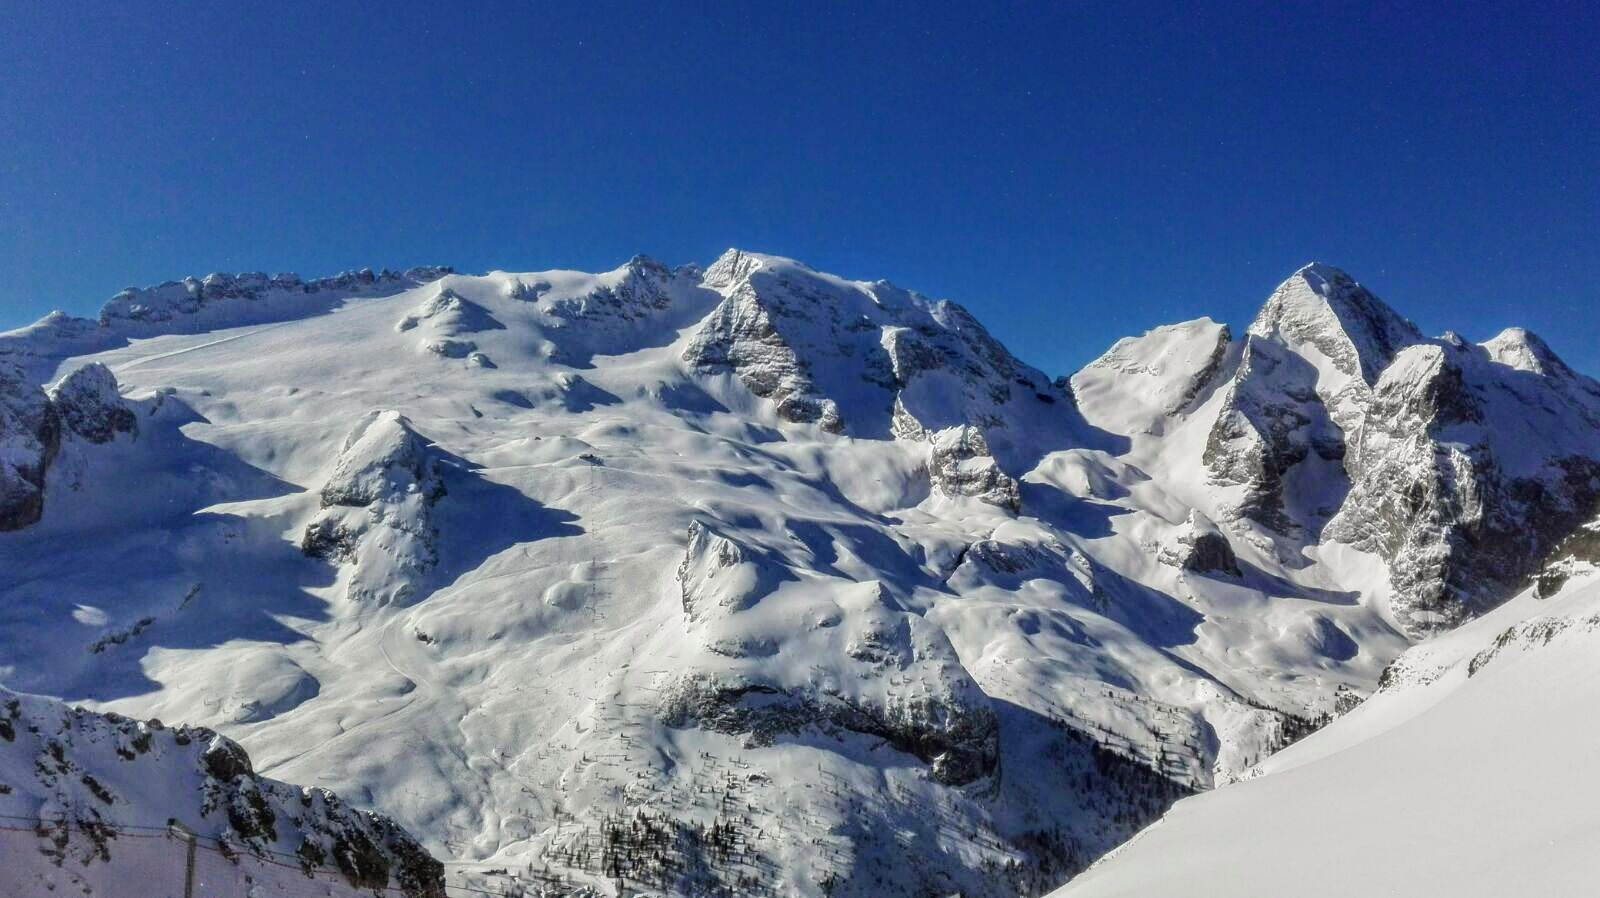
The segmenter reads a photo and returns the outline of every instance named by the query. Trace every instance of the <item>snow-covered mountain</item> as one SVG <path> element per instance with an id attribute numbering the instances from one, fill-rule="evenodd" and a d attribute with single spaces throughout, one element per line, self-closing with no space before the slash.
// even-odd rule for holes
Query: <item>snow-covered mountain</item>
<path id="1" fill-rule="evenodd" d="M 1479 345 L 1428 337 L 1341 271 L 1313 264 L 1290 276 L 1241 336 L 1205 318 L 1124 340 L 1073 377 L 1053 379 L 1017 360 L 964 309 L 880 282 L 847 281 L 780 257 L 731 250 L 704 270 L 635 258 L 614 271 L 459 274 L 436 268 L 325 279 L 218 275 L 119 294 L 96 321 L 55 316 L 0 338 L 0 679 L 102 709 L 213 727 L 248 748 L 263 774 L 329 788 L 392 816 L 464 877 L 489 871 L 674 893 L 1010 896 L 1045 892 L 1142 828 L 1180 797 L 1255 775 L 1260 761 L 1368 693 L 1412 641 L 1493 609 L 1582 533 L 1600 498 L 1600 389 L 1520 330 Z"/>

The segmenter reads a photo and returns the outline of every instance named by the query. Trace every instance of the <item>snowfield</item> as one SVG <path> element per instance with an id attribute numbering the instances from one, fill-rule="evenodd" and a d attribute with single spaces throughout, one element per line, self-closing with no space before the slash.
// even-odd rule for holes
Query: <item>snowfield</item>
<path id="1" fill-rule="evenodd" d="M 1591 710 L 1600 705 L 1594 662 L 1600 643 L 1600 584 L 1591 579 L 1545 602 L 1527 594 L 1445 636 L 1406 653 L 1393 682 L 1350 714 L 1260 765 L 1261 777 L 1180 802 L 1158 823 L 1055 895 L 1065 898 L 1105 896 L 1334 896 L 1367 895 L 1474 896 L 1591 894 L 1600 878 L 1600 854 L 1593 849 L 1600 818 L 1600 787 L 1587 772 L 1600 748 L 1600 729 Z"/>
<path id="2" fill-rule="evenodd" d="M 102 711 L 210 727 L 247 748 L 258 772 L 384 812 L 446 864 L 449 883 L 678 894 L 1035 896 L 1058 886 L 1191 794 L 1262 775 L 1274 753 L 1376 688 L 1381 674 L 1418 639 L 1491 611 L 1592 517 L 1600 490 L 1600 389 L 1520 331 L 1478 347 L 1451 336 L 1430 340 L 1341 271 L 1315 264 L 1291 275 L 1242 337 L 1205 318 L 1124 340 L 1074 377 L 1054 379 L 1016 359 L 964 309 L 878 281 L 848 281 L 781 257 L 731 250 L 705 269 L 636 258 L 609 272 L 364 272 L 310 282 L 291 275 L 216 275 L 118 294 L 97 321 L 56 315 L 0 339 L 0 682 Z"/>

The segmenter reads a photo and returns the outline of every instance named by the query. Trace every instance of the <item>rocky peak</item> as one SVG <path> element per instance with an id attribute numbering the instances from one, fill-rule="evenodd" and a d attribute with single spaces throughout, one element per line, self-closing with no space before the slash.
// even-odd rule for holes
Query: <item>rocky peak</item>
<path id="1" fill-rule="evenodd" d="M 436 531 L 432 522 L 432 506 L 446 493 L 437 462 L 427 441 L 414 431 L 405 417 L 394 411 L 371 412 L 349 435 L 321 492 L 322 510 L 307 526 L 301 544 L 306 555 L 352 564 L 346 595 L 361 603 L 402 604 L 413 597 L 421 580 L 437 563 Z"/>
<path id="2" fill-rule="evenodd" d="M 414 492 L 436 497 L 440 490 L 435 463 L 428 453 L 427 444 L 412 428 L 409 420 L 396 411 L 382 411 L 373 414 L 347 437 L 331 474 L 321 493 L 323 504 L 359 507 L 404 496 Z"/>
<path id="3" fill-rule="evenodd" d="M 1509 378 L 1504 362 L 1491 350 L 1487 359 L 1476 348 L 1441 342 L 1404 349 L 1380 378 L 1348 456 L 1352 488 L 1326 536 L 1378 553 L 1390 563 L 1393 614 L 1406 632 L 1419 636 L 1439 631 L 1497 604 L 1531 576 L 1554 546 L 1592 515 L 1600 498 L 1600 446 L 1591 409 L 1559 377 Z"/>
<path id="4" fill-rule="evenodd" d="M 1250 518 L 1279 533 L 1298 536 L 1332 514 L 1339 498 L 1322 489 L 1310 503 L 1285 503 L 1285 478 L 1310 457 L 1334 464 L 1306 477 L 1326 484 L 1345 479 L 1341 467 L 1349 437 L 1360 425 L 1376 382 L 1401 349 L 1424 341 L 1419 331 L 1343 271 L 1314 262 L 1295 272 L 1274 291 L 1247 330 L 1244 350 L 1205 452 L 1205 461 L 1216 483 L 1245 485 L 1242 496 L 1229 511 L 1231 516 Z"/>
<path id="5" fill-rule="evenodd" d="M 703 521 L 695 520 L 688 527 L 686 553 L 677 571 L 684 612 L 692 622 L 719 616 L 723 617 L 743 609 L 756 591 L 759 581 L 759 559 L 752 556 L 744 548 Z"/>
<path id="6" fill-rule="evenodd" d="M 1480 344 L 1493 361 L 1520 371 L 1570 380 L 1579 376 L 1537 335 L 1520 327 L 1509 327 L 1490 340 Z"/>
<path id="7" fill-rule="evenodd" d="M 1275 290 L 1248 329 L 1251 334 L 1275 340 L 1303 353 L 1306 347 L 1315 347 L 1340 374 L 1359 378 L 1370 386 L 1401 348 L 1423 340 L 1419 330 L 1347 274 L 1335 267 L 1313 262 L 1299 269 Z"/>
<path id="8" fill-rule="evenodd" d="M 965 425 L 981 428 L 1001 465 L 1015 465 L 1022 456 L 1064 443 L 1070 394 L 1016 359 L 963 308 L 953 303 L 931 300 L 883 281 L 851 281 L 816 271 L 792 260 L 731 249 L 706 270 L 703 282 L 724 299 L 703 322 L 685 352 L 684 360 L 703 373 L 732 373 L 753 395 L 770 400 L 779 418 L 861 437 L 923 439 L 932 432 Z"/>
<path id="9" fill-rule="evenodd" d="M 702 281 L 705 286 L 715 289 L 725 288 L 747 279 L 755 271 L 761 268 L 766 257 L 759 254 L 750 253 L 731 247 L 723 253 L 712 265 L 706 268 L 702 276 Z"/>
<path id="10" fill-rule="evenodd" d="M 75 370 L 50 390 L 49 397 L 67 430 L 87 442 L 97 444 L 109 443 L 119 433 L 133 435 L 137 433 L 137 418 L 121 397 L 118 383 L 113 373 L 104 364 L 90 363 Z"/>

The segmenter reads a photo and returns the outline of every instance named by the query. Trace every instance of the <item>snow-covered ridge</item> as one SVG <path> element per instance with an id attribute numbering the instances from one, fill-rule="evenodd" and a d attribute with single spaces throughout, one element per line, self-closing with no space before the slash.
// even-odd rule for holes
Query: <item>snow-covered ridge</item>
<path id="1" fill-rule="evenodd" d="M 31 325 L 0 334 L 0 357 L 9 356 L 36 371 L 68 355 L 103 351 L 131 339 L 285 321 L 330 310 L 350 297 L 387 295 L 444 277 L 454 269 L 429 265 L 401 271 L 358 269 L 308 281 L 293 273 L 269 275 L 258 272 L 234 274 L 219 272 L 141 288 L 129 287 L 105 302 L 96 318 L 82 318 L 55 311 Z"/>
<path id="2" fill-rule="evenodd" d="M 136 894 L 138 869 L 139 835 L 162 832 L 174 822 L 202 838 L 245 857 L 300 865 L 307 872 L 328 868 L 339 870 L 353 893 L 358 889 L 389 890 L 414 898 L 443 898 L 443 867 L 389 818 L 352 808 L 327 789 L 305 789 L 255 775 L 248 756 L 238 744 L 210 730 L 97 714 L 0 687 L 0 812 L 9 827 L 32 826 L 36 851 L 7 851 L 8 861 L 0 866 L 0 890 L 12 895 L 41 894 L 64 889 L 83 894 Z M 236 873 L 241 889 L 253 866 L 241 865 Z M 182 854 L 174 851 L 173 864 L 182 864 Z"/>

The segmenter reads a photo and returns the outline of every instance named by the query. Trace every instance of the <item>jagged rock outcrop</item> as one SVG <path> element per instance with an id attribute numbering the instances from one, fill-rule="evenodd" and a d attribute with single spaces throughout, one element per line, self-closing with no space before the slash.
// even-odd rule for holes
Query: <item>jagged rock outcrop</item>
<path id="1" fill-rule="evenodd" d="M 751 277 L 763 267 L 760 257 L 734 252 L 722 257 L 705 272 L 704 284 L 726 292 L 727 299 L 708 318 L 685 352 L 684 360 L 702 372 L 732 371 L 755 396 L 771 400 L 779 418 L 798 423 L 814 423 L 831 432 L 841 432 L 845 426 L 836 401 L 821 394 L 812 377 L 812 362 L 800 357 L 792 340 L 779 329 L 780 323 L 811 323 L 811 314 L 825 311 L 825 306 L 810 307 L 762 296 Z M 887 376 L 881 370 L 875 374 L 881 387 Z"/>
<path id="2" fill-rule="evenodd" d="M 1320 492 L 1290 508 L 1285 502 L 1286 482 L 1294 468 L 1312 457 L 1325 463 L 1305 478 L 1326 483 L 1341 471 L 1347 433 L 1358 426 L 1379 375 L 1402 348 L 1423 340 L 1416 328 L 1343 272 L 1319 262 L 1301 268 L 1274 291 L 1247 331 L 1242 355 L 1204 452 L 1203 460 L 1215 482 L 1244 487 L 1231 512 L 1286 535 L 1300 536 L 1307 527 L 1315 528 L 1332 515 L 1341 496 Z"/>
<path id="3" fill-rule="evenodd" d="M 307 555 L 353 564 L 347 594 L 355 602 L 381 604 L 403 604 L 415 594 L 417 584 L 438 560 L 431 508 L 445 493 L 437 462 L 427 442 L 413 430 L 408 419 L 394 411 L 373 412 L 350 433 L 321 492 L 322 512 L 306 527 L 301 546 Z"/>
<path id="4" fill-rule="evenodd" d="M 1334 539 L 1380 554 L 1390 565 L 1393 613 L 1403 629 L 1415 636 L 1447 628 L 1500 602 L 1535 572 L 1552 547 L 1593 513 L 1600 494 L 1600 386 L 1571 370 L 1540 338 L 1515 327 L 1476 347 L 1452 335 L 1430 340 L 1345 274 L 1315 263 L 1300 270 L 1276 290 L 1247 331 L 1201 456 L 1212 482 L 1229 488 L 1218 508 L 1226 520 L 1254 522 L 1286 543 L 1280 552 L 1286 559 L 1311 540 Z M 1114 418 L 1114 398 L 1094 398 L 1097 416 Z M 1138 347 L 1119 343 L 1124 352 L 1107 354 L 1108 366 Z M 1090 392 L 1099 382 L 1083 377 Z"/>
<path id="5" fill-rule="evenodd" d="M 1394 613 L 1402 626 L 1415 635 L 1439 631 L 1491 607 L 1520 587 L 1558 543 L 1594 515 L 1600 492 L 1600 389 L 1569 370 L 1537 337 L 1504 335 L 1481 348 L 1450 339 L 1405 350 L 1383 375 L 1361 425 L 1349 461 L 1353 484 L 1349 497 L 1328 529 L 1328 536 L 1380 554 L 1390 563 Z"/>
<path id="6" fill-rule="evenodd" d="M 119 434 L 138 435 L 138 418 L 121 396 L 118 382 L 110 369 L 100 363 L 91 363 L 75 370 L 50 390 L 49 397 L 66 431 L 92 444 L 103 444 L 111 441 Z"/>
<path id="7" fill-rule="evenodd" d="M 47 475 L 65 440 L 77 439 L 89 444 L 106 444 L 120 434 L 137 435 L 138 418 L 121 397 L 116 377 L 104 365 L 93 363 L 78 368 L 47 392 L 31 380 L 23 367 L 0 357 L 0 531 L 17 530 L 37 522 L 43 516 Z"/>
<path id="8" fill-rule="evenodd" d="M 20 826 L 35 820 L 40 862 L 30 864 L 18 856 L 0 875 L 0 884 L 43 894 L 66 885 L 80 886 L 85 868 L 122 863 L 123 827 L 140 833 L 161 832 L 170 820 L 182 824 L 212 846 L 221 841 L 240 855 L 282 864 L 286 856 L 307 871 L 336 868 L 354 888 L 395 891 L 411 898 L 444 898 L 443 866 L 390 818 L 348 807 L 336 794 L 320 788 L 307 789 L 259 776 L 241 746 L 207 728 L 164 725 L 80 710 L 43 697 L 19 694 L 0 687 L 0 812 Z M 137 860 L 126 870 L 142 869 Z"/>
<path id="9" fill-rule="evenodd" d="M 38 521 L 43 514 L 46 473 L 60 446 L 60 422 L 57 412 L 43 389 L 29 380 L 21 367 L 0 358 L 0 531 L 20 529 Z"/>
<path id="10" fill-rule="evenodd" d="M 719 656 L 676 677 L 660 695 L 662 721 L 671 726 L 699 725 L 712 731 L 746 735 L 751 745 L 770 745 L 780 737 L 810 731 L 840 738 L 853 733 L 877 738 L 929 765 L 931 775 L 940 782 L 959 786 L 999 772 L 999 724 L 987 698 L 961 666 L 942 631 L 919 617 L 881 607 L 846 610 L 830 636 L 841 641 L 840 652 L 823 663 L 842 668 L 835 675 L 788 681 L 779 669 Z"/>
<path id="11" fill-rule="evenodd" d="M 1157 559 L 1163 563 L 1198 573 L 1224 574 L 1236 577 L 1242 575 L 1237 558 L 1225 534 L 1201 511 L 1192 511 L 1186 521 L 1176 529 L 1169 542 L 1162 547 Z"/>
<path id="12" fill-rule="evenodd" d="M 577 296 L 562 297 L 548 304 L 547 310 L 550 315 L 567 322 L 592 321 L 607 319 L 622 321 L 642 321 L 672 306 L 671 284 L 679 276 L 694 276 L 697 272 L 686 269 L 675 272 L 648 256 L 636 255 L 615 272 L 611 283 L 602 283 L 595 289 Z M 537 293 L 538 289 L 523 287 Z"/>
<path id="13" fill-rule="evenodd" d="M 1003 472 L 992 455 L 981 431 L 974 427 L 963 425 L 939 431 L 931 437 L 930 478 L 936 490 L 951 498 L 970 497 L 1015 512 L 1020 511 L 1020 496 L 1018 482 Z"/>
<path id="14" fill-rule="evenodd" d="M 929 433 L 964 425 L 980 429 L 1002 462 L 1064 442 L 1071 396 L 1038 371 L 1020 363 L 961 307 L 946 301 L 932 301 L 883 281 L 856 282 L 826 275 L 789 260 L 731 249 L 705 271 L 702 283 L 724 297 L 686 347 L 684 361 L 703 373 L 732 373 L 753 395 L 770 400 L 778 418 L 860 436 L 924 439 Z"/>
<path id="15" fill-rule="evenodd" d="M 747 551 L 736 542 L 712 529 L 710 525 L 696 519 L 689 526 L 685 556 L 677 571 L 684 612 L 692 622 L 713 616 L 730 614 L 742 610 L 753 597 L 760 581 L 759 562 L 747 559 Z"/>
<path id="16" fill-rule="evenodd" d="M 663 694 L 660 705 L 662 721 L 670 726 L 697 725 L 716 732 L 746 735 L 751 746 L 772 745 L 779 737 L 812 731 L 834 737 L 850 733 L 880 738 L 893 747 L 926 763 L 934 780 L 949 785 L 964 785 L 998 773 L 999 737 L 997 718 L 974 683 L 950 678 L 901 676 L 896 687 L 883 693 L 881 701 L 870 702 L 828 686 L 812 689 L 779 686 L 761 678 L 694 674 L 677 679 Z M 914 656 L 909 661 L 920 662 L 925 659 Z"/>
<path id="17" fill-rule="evenodd" d="M 1316 372 L 1303 358 L 1272 341 L 1253 334 L 1247 336 L 1236 372 L 1203 451 L 1202 460 L 1214 483 L 1242 488 L 1227 510 L 1231 519 L 1248 518 L 1280 533 L 1299 535 L 1306 520 L 1316 513 L 1330 514 L 1332 509 L 1289 508 L 1285 501 L 1285 481 L 1292 469 L 1313 456 L 1334 466 L 1323 465 L 1324 475 L 1343 458 L 1343 441 L 1316 393 Z"/>
<path id="18" fill-rule="evenodd" d="M 1320 263 L 1312 263 L 1300 269 L 1274 292 L 1251 325 L 1248 333 L 1279 343 L 1312 360 L 1320 375 L 1316 391 L 1335 423 L 1346 430 L 1359 420 L 1362 403 L 1380 374 L 1400 350 L 1423 339 L 1416 327 L 1339 269 Z"/>
<path id="19" fill-rule="evenodd" d="M 264 300 L 275 294 L 287 296 L 327 293 L 352 293 L 403 288 L 436 280 L 452 271 L 447 267 L 430 266 L 407 269 L 403 272 L 363 269 L 307 281 L 292 273 L 269 275 L 257 272 L 237 274 L 213 273 L 201 278 L 190 277 L 145 288 L 129 288 L 119 293 L 106 303 L 99 315 L 100 326 L 115 329 L 169 323 L 186 316 L 194 316 L 215 307 Z"/>
<path id="20" fill-rule="evenodd" d="M 1581 574 L 1591 574 L 1600 568 L 1600 520 L 1593 520 L 1580 527 L 1561 541 L 1550 554 L 1535 579 L 1535 595 L 1539 598 L 1548 598 L 1556 594 L 1574 577 Z"/>

